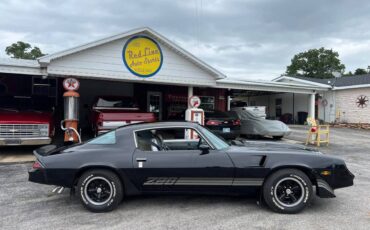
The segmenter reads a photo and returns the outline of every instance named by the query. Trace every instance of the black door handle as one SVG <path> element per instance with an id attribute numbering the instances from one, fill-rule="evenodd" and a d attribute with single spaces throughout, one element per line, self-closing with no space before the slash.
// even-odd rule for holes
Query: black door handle
<path id="1" fill-rule="evenodd" d="M 145 158 L 136 158 L 136 161 L 139 162 L 146 162 L 147 159 Z"/>

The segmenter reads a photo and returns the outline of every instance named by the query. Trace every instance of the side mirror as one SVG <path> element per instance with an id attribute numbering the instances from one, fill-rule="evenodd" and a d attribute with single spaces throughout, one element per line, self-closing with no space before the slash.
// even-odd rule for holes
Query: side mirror
<path id="1" fill-rule="evenodd" d="M 210 149 L 209 145 L 205 144 L 201 144 L 199 147 L 199 148 L 201 151 L 201 155 L 208 154 L 209 153 L 209 149 Z"/>

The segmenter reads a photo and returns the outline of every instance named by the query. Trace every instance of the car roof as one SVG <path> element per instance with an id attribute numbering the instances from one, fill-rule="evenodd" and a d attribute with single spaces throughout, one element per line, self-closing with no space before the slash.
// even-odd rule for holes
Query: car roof
<path id="1" fill-rule="evenodd" d="M 137 130 L 141 129 L 160 128 L 165 128 L 176 127 L 180 126 L 181 127 L 185 127 L 194 128 L 198 126 L 199 124 L 195 122 L 185 121 L 168 121 L 164 122 L 145 122 L 132 124 L 120 127 L 118 130 Z"/>

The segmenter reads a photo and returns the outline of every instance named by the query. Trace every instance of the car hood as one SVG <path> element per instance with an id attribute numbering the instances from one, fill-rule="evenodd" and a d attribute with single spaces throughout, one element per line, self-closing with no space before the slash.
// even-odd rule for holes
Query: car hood
<path id="1" fill-rule="evenodd" d="M 52 114 L 51 112 L 31 111 L 23 111 L 11 110 L 1 109 L 0 112 L 0 123 L 5 124 L 25 124 L 50 123 L 52 119 Z"/>
<path id="2" fill-rule="evenodd" d="M 301 145 L 294 144 L 282 143 L 263 141 L 239 141 L 230 146 L 230 147 L 227 152 L 249 152 L 278 153 L 292 153 L 313 154 L 321 154 L 318 150 Z"/>

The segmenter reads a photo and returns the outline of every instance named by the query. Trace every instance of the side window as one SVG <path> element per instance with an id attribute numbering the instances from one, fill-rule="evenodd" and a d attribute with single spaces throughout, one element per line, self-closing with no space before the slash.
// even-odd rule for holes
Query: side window
<path id="1" fill-rule="evenodd" d="M 103 144 L 115 144 L 116 142 L 116 133 L 115 131 L 111 131 L 95 138 L 88 142 L 90 144 L 98 144 L 102 145 Z"/>
<path id="2" fill-rule="evenodd" d="M 185 128 L 167 128 L 165 129 L 157 129 L 138 131 L 136 133 L 136 140 L 138 149 L 142 151 L 163 151 L 186 150 L 194 150 L 199 149 L 199 144 L 207 144 L 206 140 L 203 140 L 196 130 Z"/>

